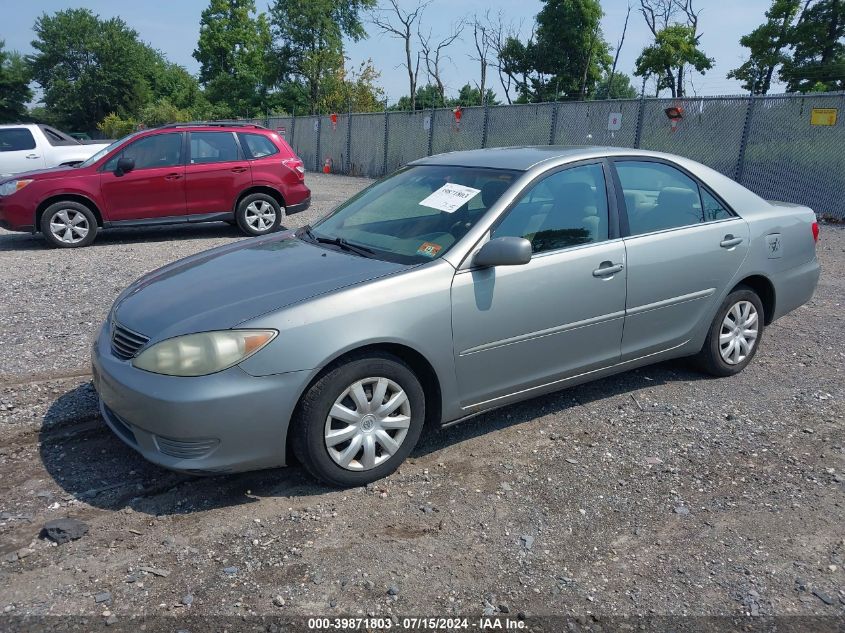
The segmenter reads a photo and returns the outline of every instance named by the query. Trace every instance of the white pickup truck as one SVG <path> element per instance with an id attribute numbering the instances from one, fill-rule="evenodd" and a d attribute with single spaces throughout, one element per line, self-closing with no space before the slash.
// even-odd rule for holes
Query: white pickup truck
<path id="1" fill-rule="evenodd" d="M 81 142 L 50 126 L 39 124 L 9 124 L 0 126 L 0 177 L 16 173 L 61 166 L 71 166 L 82 162 L 101 149 L 107 146 L 109 142 Z"/>

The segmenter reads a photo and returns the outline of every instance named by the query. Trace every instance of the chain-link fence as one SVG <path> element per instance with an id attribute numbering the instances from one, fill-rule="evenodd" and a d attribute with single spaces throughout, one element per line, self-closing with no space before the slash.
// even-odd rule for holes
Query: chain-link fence
<path id="1" fill-rule="evenodd" d="M 721 97 L 573 102 L 463 108 L 459 117 L 450 109 L 336 115 L 334 122 L 332 116 L 275 117 L 251 120 L 281 132 L 310 170 L 323 170 L 327 160 L 332 173 L 379 177 L 423 156 L 459 150 L 527 145 L 590 145 L 631 147 L 670 152 L 702 162 L 742 183 L 765 198 L 805 204 L 821 215 L 845 219 L 845 92 L 807 95 L 772 95 L 760 97 Z M 664 110 L 680 106 L 683 117 L 674 125 Z"/>

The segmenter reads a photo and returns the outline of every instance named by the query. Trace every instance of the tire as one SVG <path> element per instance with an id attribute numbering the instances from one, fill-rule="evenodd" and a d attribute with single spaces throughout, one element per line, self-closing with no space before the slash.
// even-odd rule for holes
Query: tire
<path id="1" fill-rule="evenodd" d="M 254 236 L 265 235 L 280 229 L 283 211 L 279 204 L 272 196 L 262 193 L 256 193 L 245 196 L 240 202 L 236 211 L 235 217 L 237 224 L 241 231 L 247 235 Z"/>
<path id="2" fill-rule="evenodd" d="M 751 362 L 760 346 L 763 335 L 765 315 L 762 303 L 758 295 L 748 286 L 738 286 L 725 299 L 719 309 L 710 327 L 707 337 L 701 350 L 694 358 L 699 369 L 714 376 L 724 377 L 738 374 Z M 740 338 L 751 348 L 746 348 L 740 342 Z M 748 334 L 753 331 L 757 334 L 753 338 Z M 730 328 L 732 323 L 736 323 L 732 331 Z M 756 314 L 751 324 L 752 314 Z M 721 341 L 722 336 L 729 337 Z"/>
<path id="3" fill-rule="evenodd" d="M 339 487 L 352 487 L 365 485 L 389 475 L 405 460 L 418 441 L 425 421 L 425 398 L 422 386 L 412 370 L 400 358 L 384 353 L 357 357 L 329 371 L 310 387 L 302 399 L 292 420 L 291 439 L 294 455 L 311 475 L 322 482 Z M 382 406 L 373 405 L 383 384 Z M 332 412 L 341 412 L 343 419 L 336 417 Z M 337 434 L 332 440 L 327 439 L 328 434 Z M 392 441 L 392 445 L 384 439 L 385 434 Z M 367 406 L 360 407 L 357 402 L 365 402 Z M 386 412 L 378 415 L 379 407 Z M 407 398 L 402 402 L 401 391 Z"/>
<path id="4" fill-rule="evenodd" d="M 40 220 L 40 229 L 48 244 L 53 247 L 64 248 L 77 248 L 90 245 L 96 237 L 98 230 L 97 220 L 93 212 L 85 205 L 72 201 L 59 201 L 49 206 L 43 213 Z"/>

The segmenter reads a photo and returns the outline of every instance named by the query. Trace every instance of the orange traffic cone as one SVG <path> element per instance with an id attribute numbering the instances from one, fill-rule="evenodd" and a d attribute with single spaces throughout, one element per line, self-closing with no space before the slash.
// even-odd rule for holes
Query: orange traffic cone
<path id="1" fill-rule="evenodd" d="M 330 174 L 332 169 L 332 163 L 331 158 L 326 158 L 325 163 L 324 161 L 323 172 L 326 174 Z"/>

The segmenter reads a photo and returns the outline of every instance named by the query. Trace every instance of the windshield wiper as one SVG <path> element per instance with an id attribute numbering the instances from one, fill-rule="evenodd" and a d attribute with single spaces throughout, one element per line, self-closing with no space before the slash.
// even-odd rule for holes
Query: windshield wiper
<path id="1" fill-rule="evenodd" d="M 373 255 L 375 251 L 367 247 L 360 245 L 351 243 L 341 237 L 333 237 L 331 238 L 315 234 L 309 225 L 305 225 L 301 230 L 301 234 L 306 235 L 311 241 L 323 244 L 328 244 L 336 246 L 348 252 L 351 252 L 361 256 L 366 257 Z"/>

